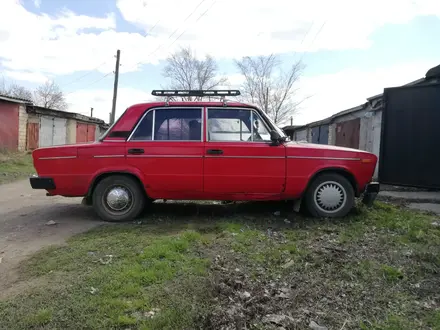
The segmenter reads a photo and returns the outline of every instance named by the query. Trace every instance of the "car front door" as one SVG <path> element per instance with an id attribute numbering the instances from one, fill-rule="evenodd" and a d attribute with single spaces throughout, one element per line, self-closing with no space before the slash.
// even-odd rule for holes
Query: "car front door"
<path id="1" fill-rule="evenodd" d="M 144 115 L 126 143 L 126 155 L 128 164 L 137 168 L 143 173 L 147 190 L 155 197 L 166 198 L 171 193 L 177 193 L 179 198 L 186 197 L 181 193 L 201 193 L 203 189 L 203 161 L 204 143 L 202 137 L 202 118 L 203 108 L 199 107 L 178 108 L 170 107 L 150 109 Z"/>
<path id="2" fill-rule="evenodd" d="M 231 194 L 236 195 L 278 195 L 284 192 L 286 168 L 286 148 L 282 145 L 275 146 L 271 143 L 269 126 L 254 109 L 246 108 L 207 108 L 207 139 L 204 152 L 204 193 L 213 193 L 225 195 Z"/>

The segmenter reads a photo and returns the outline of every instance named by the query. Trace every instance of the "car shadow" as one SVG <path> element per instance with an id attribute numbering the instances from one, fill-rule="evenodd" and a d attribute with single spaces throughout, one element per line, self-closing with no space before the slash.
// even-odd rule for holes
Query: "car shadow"
<path id="1" fill-rule="evenodd" d="M 218 223 L 223 222 L 238 224 L 257 229 L 308 228 L 321 225 L 325 222 L 340 223 L 351 221 L 347 218 L 335 219 L 318 219 L 309 217 L 303 212 L 298 213 L 293 211 L 293 202 L 240 202 L 225 204 L 218 202 L 196 201 L 187 202 L 183 201 L 157 201 L 146 208 L 143 214 L 133 222 L 142 225 L 153 226 L 158 230 L 176 230 L 187 227 L 190 227 L 196 230 L 202 230 L 208 227 L 215 227 Z"/>

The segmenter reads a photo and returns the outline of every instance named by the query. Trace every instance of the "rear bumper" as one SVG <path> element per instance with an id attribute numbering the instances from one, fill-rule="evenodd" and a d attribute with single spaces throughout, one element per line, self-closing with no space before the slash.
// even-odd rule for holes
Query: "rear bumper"
<path id="1" fill-rule="evenodd" d="M 365 205 L 370 206 L 374 203 L 380 190 L 380 184 L 377 182 L 372 182 L 368 184 L 367 185 L 363 193 L 363 197 L 362 201 Z"/>
<path id="2" fill-rule="evenodd" d="M 49 177 L 44 177 L 32 176 L 34 177 L 30 177 L 30 184 L 33 189 L 39 189 L 52 190 L 56 189 L 55 183 L 53 179 Z"/>

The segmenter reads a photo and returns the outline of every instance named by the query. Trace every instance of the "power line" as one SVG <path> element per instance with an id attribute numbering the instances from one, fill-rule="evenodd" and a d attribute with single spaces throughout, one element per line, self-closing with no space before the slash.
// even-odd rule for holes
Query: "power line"
<path id="1" fill-rule="evenodd" d="M 315 36 L 312 41 L 308 48 L 309 50 L 312 47 L 315 41 L 318 36 L 322 31 L 327 22 L 328 21 L 324 21 L 323 23 L 315 35 Z M 301 59 L 300 57 L 300 62 L 302 61 L 306 52 L 305 50 L 302 54 Z"/>
<path id="2" fill-rule="evenodd" d="M 94 71 L 101 67 L 102 66 L 108 62 L 106 61 L 103 62 L 94 68 L 83 75 L 64 85 L 63 85 L 59 87 L 63 88 L 76 82 L 82 79 L 90 74 Z"/>
<path id="3" fill-rule="evenodd" d="M 167 43 L 165 42 L 161 44 L 156 48 L 156 49 L 149 54 L 147 56 L 144 60 L 138 62 L 134 65 L 129 68 L 130 69 L 140 64 L 153 55 L 159 50 Z M 185 23 L 196 11 L 206 0 L 201 0 L 198 4 L 193 10 L 185 19 L 182 23 Z M 217 0 L 214 0 L 209 8 L 198 17 L 195 22 L 198 22 L 202 16 L 204 16 L 211 8 Z M 169 46 L 168 44 L 168 48 L 172 46 L 186 31 L 188 29 L 185 29 Z M 176 32 L 180 29 L 180 26 L 174 30 L 168 37 L 167 40 L 171 39 Z"/>
<path id="4" fill-rule="evenodd" d="M 88 87 L 95 84 L 96 83 L 102 80 L 108 76 L 113 73 L 113 71 L 108 73 L 96 80 L 91 83 L 84 86 L 83 85 L 83 89 L 84 87 Z M 68 93 L 64 94 L 66 95 L 69 95 L 77 91 L 73 91 Z"/>

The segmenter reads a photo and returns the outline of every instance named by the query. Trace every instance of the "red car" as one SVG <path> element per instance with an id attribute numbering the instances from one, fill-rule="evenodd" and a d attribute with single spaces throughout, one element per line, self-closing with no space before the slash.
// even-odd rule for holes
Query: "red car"
<path id="1" fill-rule="evenodd" d="M 129 107 L 98 141 L 93 143 L 58 146 L 36 149 L 33 153 L 33 160 L 38 176 L 30 178 L 31 188 L 47 190 L 50 196 L 57 195 L 72 197 L 84 196 L 86 201 L 91 204 L 102 219 L 110 221 L 123 221 L 133 219 L 139 215 L 148 203 L 156 199 L 181 200 L 215 200 L 244 201 L 293 200 L 296 210 L 303 203 L 314 217 L 343 217 L 354 207 L 355 197 L 363 196 L 363 201 L 369 205 L 373 202 L 379 190 L 379 184 L 370 182 L 378 159 L 374 154 L 358 150 L 325 145 L 291 142 L 264 112 L 251 105 L 223 100 L 215 102 L 202 101 L 168 102 L 168 97 L 166 102 L 143 103 Z M 239 95 L 239 91 L 152 91 L 155 96 L 201 96 Z"/>

